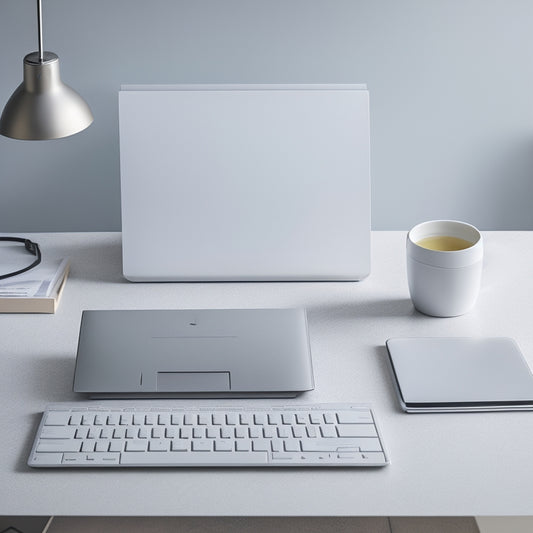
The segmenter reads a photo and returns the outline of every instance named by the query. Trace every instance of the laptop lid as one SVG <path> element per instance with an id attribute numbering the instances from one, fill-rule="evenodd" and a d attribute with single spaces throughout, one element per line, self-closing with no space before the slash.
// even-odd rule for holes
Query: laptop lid
<path id="1" fill-rule="evenodd" d="M 360 280 L 370 271 L 370 207 L 369 116 L 368 92 L 365 85 L 179 85 L 175 86 L 123 86 L 119 94 L 123 267 L 124 276 L 132 281 L 345 280 Z"/>
<path id="2" fill-rule="evenodd" d="M 314 388 L 306 315 L 303 309 L 229 309 L 225 310 L 85 310 L 82 315 L 73 390 L 101 398 L 160 397 L 289 397 Z"/>

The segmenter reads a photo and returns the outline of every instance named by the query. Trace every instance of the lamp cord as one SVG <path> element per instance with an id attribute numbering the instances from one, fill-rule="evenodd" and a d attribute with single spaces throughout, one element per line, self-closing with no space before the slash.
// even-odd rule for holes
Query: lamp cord
<path id="1" fill-rule="evenodd" d="M 37 0 L 37 6 L 38 24 L 38 28 L 39 50 L 39 59 L 41 63 L 42 63 L 44 59 L 43 54 L 44 54 L 43 49 L 42 22 L 42 11 L 41 0 Z"/>

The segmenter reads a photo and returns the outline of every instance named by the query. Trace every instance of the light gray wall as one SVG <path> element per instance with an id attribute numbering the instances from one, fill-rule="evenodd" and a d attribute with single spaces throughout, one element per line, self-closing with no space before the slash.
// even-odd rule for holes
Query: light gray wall
<path id="1" fill-rule="evenodd" d="M 62 141 L 26 142 L 0 138 L 0 232 L 120 230 L 120 206 L 117 93 L 121 83 L 341 82 L 367 83 L 371 94 L 372 192 L 373 229 L 406 229 L 419 221 L 432 218 L 460 218 L 486 229 L 533 229 L 533 0 L 52 0 L 43 0 L 45 48 L 59 54 L 63 80 L 81 93 L 91 105 L 96 120 L 88 130 Z M 2 107 L 22 78 L 22 56 L 36 49 L 35 0 L 0 0 L 0 103 Z"/>

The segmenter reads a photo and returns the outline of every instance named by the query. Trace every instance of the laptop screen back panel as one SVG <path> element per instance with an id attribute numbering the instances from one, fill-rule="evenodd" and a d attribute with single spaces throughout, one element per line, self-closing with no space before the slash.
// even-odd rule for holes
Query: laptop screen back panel
<path id="1" fill-rule="evenodd" d="M 123 254 L 124 275 L 130 281 L 360 280 L 370 271 L 370 197 L 368 92 L 361 86 L 274 86 L 185 86 L 124 88 L 120 93 L 120 142 Z"/>

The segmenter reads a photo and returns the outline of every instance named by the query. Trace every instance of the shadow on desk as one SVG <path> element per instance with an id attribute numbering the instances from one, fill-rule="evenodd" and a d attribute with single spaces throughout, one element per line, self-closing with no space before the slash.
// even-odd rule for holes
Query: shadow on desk
<path id="1" fill-rule="evenodd" d="M 367 318 L 406 317 L 413 316 L 424 316 L 414 309 L 412 302 L 409 298 L 403 298 L 399 299 L 389 299 L 370 301 L 353 301 L 349 303 L 334 305 L 327 304 L 323 305 L 307 306 L 308 317 L 313 318 L 314 315 L 323 314 L 335 321 L 342 320 L 352 320 L 360 316 Z"/>
<path id="2" fill-rule="evenodd" d="M 75 364 L 75 357 L 71 355 L 59 356 L 28 360 L 25 369 L 25 379 L 29 395 L 31 400 L 39 399 L 41 402 L 44 397 L 48 403 L 76 400 L 80 398 L 74 394 L 72 389 L 73 383 Z"/>
<path id="3" fill-rule="evenodd" d="M 164 517 L 137 517 L 133 518 L 121 517 L 55 517 L 47 533 L 68 533 L 75 531 L 82 533 L 194 533 L 200 532 L 215 533 L 230 531 L 234 533 L 274 533 L 321 533 L 325 531 L 334 531 L 338 533 L 479 533 L 475 519 L 468 517 L 417 518 L 403 517 L 388 518 L 384 517 L 182 517 L 178 518 Z"/>
<path id="4" fill-rule="evenodd" d="M 398 413 L 405 414 L 398 401 L 398 398 L 395 392 L 395 384 L 391 368 L 388 359 L 388 352 L 386 346 L 376 346 L 374 352 L 379 364 L 380 370 L 383 377 L 383 381 L 386 386 L 387 395 L 389 403 L 394 411 Z"/>
<path id="5" fill-rule="evenodd" d="M 118 238 L 118 242 L 105 242 L 76 244 L 75 249 L 71 246 L 65 246 L 61 252 L 66 256 L 71 257 L 73 264 L 70 275 L 71 280 L 77 278 L 87 281 L 95 281 L 99 283 L 130 283 L 123 277 L 122 264 L 122 252 L 120 240 Z"/>
<path id="6" fill-rule="evenodd" d="M 31 420 L 27 423 L 28 431 L 15 468 L 19 472 L 27 472 L 32 470 L 26 465 L 40 420 L 42 412 L 49 403 L 75 401 L 80 398 L 73 393 L 72 388 L 75 364 L 75 357 L 63 356 L 65 357 L 52 357 L 28 361 L 25 370 L 25 378 L 32 405 L 35 405 L 35 412 L 28 415 Z M 44 397 L 46 401 L 42 402 Z"/>

